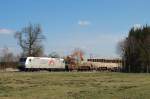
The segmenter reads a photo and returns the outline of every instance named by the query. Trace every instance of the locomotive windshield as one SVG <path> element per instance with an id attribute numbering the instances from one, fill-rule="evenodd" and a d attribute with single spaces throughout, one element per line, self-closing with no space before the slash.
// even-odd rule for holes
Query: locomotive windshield
<path id="1" fill-rule="evenodd" d="M 20 62 L 25 62 L 27 58 L 20 58 Z"/>

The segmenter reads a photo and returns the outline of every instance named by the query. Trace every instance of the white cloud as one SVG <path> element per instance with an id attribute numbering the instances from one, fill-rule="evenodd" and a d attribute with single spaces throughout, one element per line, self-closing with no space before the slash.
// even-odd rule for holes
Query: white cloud
<path id="1" fill-rule="evenodd" d="M 9 29 L 1 28 L 0 29 L 0 34 L 11 34 L 15 32 L 15 31 Z"/>
<path id="2" fill-rule="evenodd" d="M 89 21 L 85 20 L 79 20 L 78 23 L 78 25 L 83 26 L 87 26 L 91 24 Z"/>

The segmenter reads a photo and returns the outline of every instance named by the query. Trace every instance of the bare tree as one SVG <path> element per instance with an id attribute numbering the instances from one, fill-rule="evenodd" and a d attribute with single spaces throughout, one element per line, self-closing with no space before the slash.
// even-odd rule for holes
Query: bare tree
<path id="1" fill-rule="evenodd" d="M 23 56 L 41 56 L 43 53 L 43 47 L 41 42 L 45 39 L 44 35 L 42 35 L 42 31 L 40 25 L 38 24 L 34 24 L 36 25 L 29 24 L 29 26 L 22 28 L 22 30 L 15 33 L 15 37 L 18 41 L 18 43 L 22 49 L 23 51 Z"/>
<path id="2" fill-rule="evenodd" d="M 84 56 L 84 51 L 79 48 L 75 48 L 70 56 L 72 60 L 73 58 L 74 62 L 76 65 L 77 67 L 81 62 L 82 61 L 85 59 L 83 58 Z"/>
<path id="3" fill-rule="evenodd" d="M 3 54 L 2 52 L 1 61 L 2 62 L 13 62 L 14 60 L 14 56 L 12 52 L 6 47 L 5 46 L 2 50 Z"/>
<path id="4" fill-rule="evenodd" d="M 71 57 L 76 58 L 74 59 L 78 62 L 83 61 L 84 51 L 78 48 L 75 48 L 71 55 Z"/>
<path id="5" fill-rule="evenodd" d="M 64 58 L 67 66 L 66 67 L 70 70 L 77 70 L 78 66 L 80 65 L 81 61 L 85 60 L 84 59 L 83 56 L 84 58 L 84 51 L 78 48 L 75 48 L 72 53 L 68 56 Z"/>
<path id="6" fill-rule="evenodd" d="M 17 66 L 18 57 L 13 54 L 13 53 L 9 48 L 5 47 L 1 50 L 2 52 L 0 60 L 0 69 L 12 68 L 16 68 Z"/>

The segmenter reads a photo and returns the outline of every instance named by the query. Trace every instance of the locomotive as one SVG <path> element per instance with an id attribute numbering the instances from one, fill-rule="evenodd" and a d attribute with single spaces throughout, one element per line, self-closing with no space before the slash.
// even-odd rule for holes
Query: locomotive
<path id="1" fill-rule="evenodd" d="M 50 70 L 48 71 L 55 70 L 66 70 L 66 67 L 64 59 L 60 58 L 55 58 L 41 57 L 28 57 L 24 58 L 20 58 L 19 65 L 19 69 L 22 71 L 31 71 L 46 70 Z"/>

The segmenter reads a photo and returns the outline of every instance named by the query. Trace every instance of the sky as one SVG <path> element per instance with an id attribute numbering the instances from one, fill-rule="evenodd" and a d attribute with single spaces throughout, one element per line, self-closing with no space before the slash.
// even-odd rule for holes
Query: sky
<path id="1" fill-rule="evenodd" d="M 7 46 L 8 48 L 15 53 L 19 53 L 22 51 L 18 44 L 16 39 L 14 38 L 14 34 L 16 31 L 20 31 L 23 27 L 28 26 L 29 23 L 36 24 L 40 24 L 42 27 L 42 31 L 46 38 L 43 42 L 44 46 L 45 54 L 48 54 L 52 52 L 56 52 L 61 55 L 67 55 L 71 53 L 75 48 L 79 48 L 83 50 L 87 57 L 113 58 L 117 58 L 120 56 L 117 52 L 117 45 L 119 41 L 123 40 L 127 36 L 129 31 L 131 27 L 136 26 L 142 25 L 149 24 L 150 20 L 150 15 L 149 11 L 150 7 L 150 0 L 0 0 L 0 50 Z"/>

